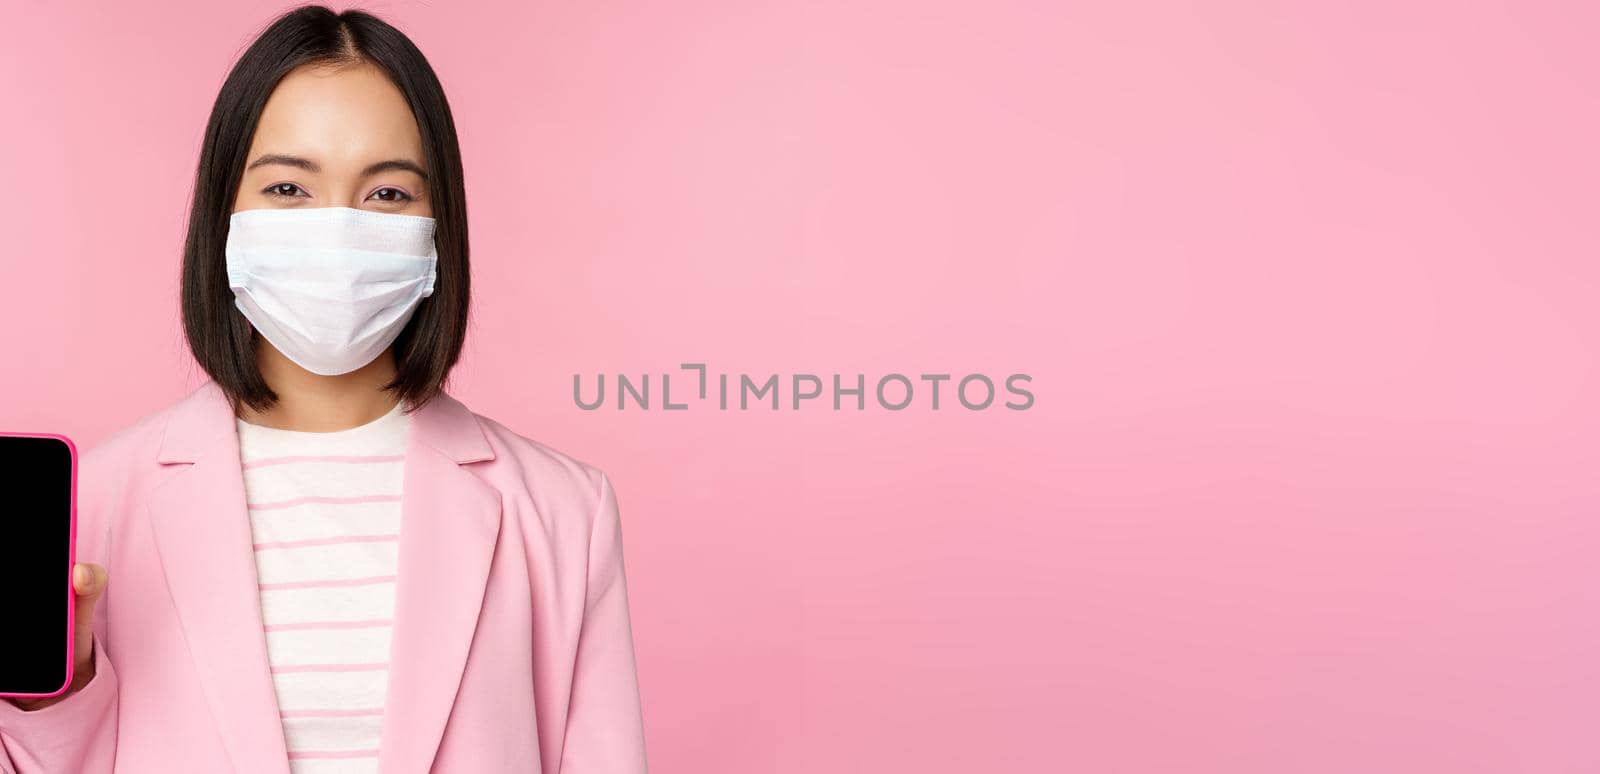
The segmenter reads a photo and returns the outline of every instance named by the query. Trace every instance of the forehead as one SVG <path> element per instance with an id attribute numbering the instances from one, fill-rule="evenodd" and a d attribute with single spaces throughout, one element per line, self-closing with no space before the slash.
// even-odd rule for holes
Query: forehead
<path id="1" fill-rule="evenodd" d="M 421 160 L 421 137 L 415 118 L 402 93 L 382 71 L 369 63 L 342 66 L 312 65 L 298 67 L 282 79 L 268 98 L 251 144 L 250 156 L 271 152 L 305 157 L 332 171 L 343 165 L 362 166 L 375 160 L 399 157 Z"/>

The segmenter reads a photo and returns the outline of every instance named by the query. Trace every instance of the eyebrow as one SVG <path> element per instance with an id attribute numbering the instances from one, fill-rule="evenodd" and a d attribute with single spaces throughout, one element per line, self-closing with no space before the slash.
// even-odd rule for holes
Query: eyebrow
<path id="1" fill-rule="evenodd" d="M 247 170 L 267 165 L 277 165 L 294 167 L 314 173 L 320 173 L 321 169 L 319 165 L 306 158 L 282 154 L 264 154 L 253 161 L 247 166 Z M 426 181 L 428 177 L 424 169 L 418 164 L 408 159 L 398 158 L 376 162 L 368 166 L 362 171 L 361 176 L 366 177 L 387 171 L 410 171 Z"/>

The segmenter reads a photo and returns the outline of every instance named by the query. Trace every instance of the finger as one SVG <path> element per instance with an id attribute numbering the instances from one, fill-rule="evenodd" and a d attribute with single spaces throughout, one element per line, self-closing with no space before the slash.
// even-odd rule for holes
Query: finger
<path id="1" fill-rule="evenodd" d="M 104 589 L 108 575 L 104 567 L 93 563 L 77 563 L 74 568 L 73 580 L 76 593 L 80 602 L 87 598 L 91 601 L 100 596 Z"/>
<path id="2" fill-rule="evenodd" d="M 74 566 L 73 578 L 74 588 L 77 595 L 74 612 L 75 622 L 75 659 L 80 665 L 92 661 L 93 627 L 93 616 L 96 605 L 102 595 L 107 584 L 108 574 L 104 567 L 92 563 L 80 563 Z"/>

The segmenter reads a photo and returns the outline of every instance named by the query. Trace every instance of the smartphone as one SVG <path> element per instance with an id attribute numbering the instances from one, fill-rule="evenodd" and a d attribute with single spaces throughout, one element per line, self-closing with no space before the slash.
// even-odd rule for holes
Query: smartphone
<path id="1" fill-rule="evenodd" d="M 77 449 L 71 441 L 62 435 L 14 433 L 0 433 L 0 697 L 39 698 L 61 695 L 72 683 L 75 593 L 72 584 L 76 537 Z"/>

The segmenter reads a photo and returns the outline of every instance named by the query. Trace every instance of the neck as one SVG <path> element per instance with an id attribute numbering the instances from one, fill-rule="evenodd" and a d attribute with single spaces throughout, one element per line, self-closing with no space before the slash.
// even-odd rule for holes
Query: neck
<path id="1" fill-rule="evenodd" d="M 392 350 L 386 351 L 371 363 L 349 373 L 331 376 L 315 374 L 302 368 L 285 357 L 262 339 L 257 349 L 257 367 L 279 400 L 270 408 L 259 412 L 247 406 L 241 406 L 239 418 L 252 424 L 282 429 L 312 432 L 332 432 L 352 428 L 380 418 L 396 405 L 397 398 L 382 387 L 396 376 Z"/>

